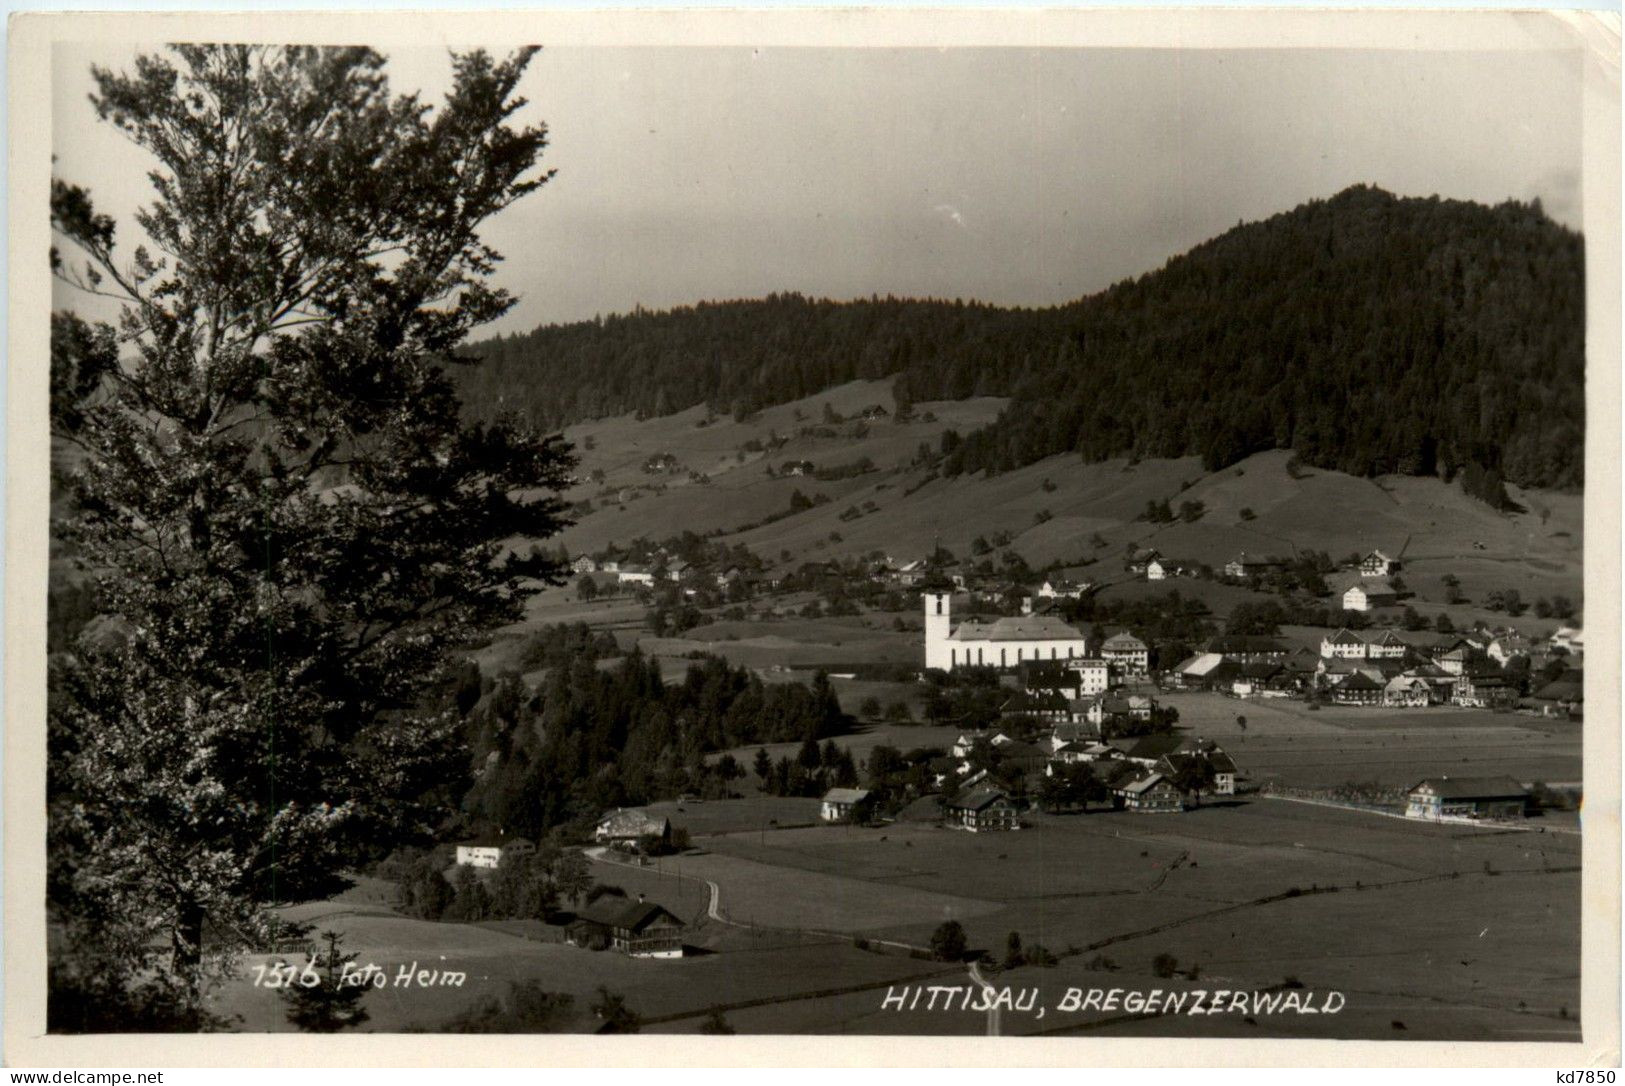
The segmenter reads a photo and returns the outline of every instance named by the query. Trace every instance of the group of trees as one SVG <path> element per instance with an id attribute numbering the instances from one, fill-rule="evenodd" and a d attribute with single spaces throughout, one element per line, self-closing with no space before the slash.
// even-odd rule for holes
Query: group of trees
<path id="1" fill-rule="evenodd" d="M 763 791 L 771 795 L 820 797 L 831 787 L 855 787 L 858 783 L 857 766 L 849 750 L 828 739 L 821 748 L 814 738 L 808 737 L 801 745 L 794 759 L 783 755 L 775 762 L 765 748 L 759 748 L 754 757 L 752 767 L 761 784 Z"/>
<path id="2" fill-rule="evenodd" d="M 690 666 L 681 682 L 665 683 L 658 662 L 634 651 L 609 667 L 587 652 L 549 671 L 534 694 L 526 690 L 516 675 L 504 678 L 467 722 L 477 778 L 463 805 L 473 820 L 537 839 L 551 828 L 591 818 L 606 808 L 641 804 L 686 793 L 719 796 L 744 772 L 731 757 L 708 761 L 711 752 L 762 742 L 819 741 L 845 730 L 848 723 L 826 675 L 819 672 L 811 683 L 764 684 L 756 674 L 711 656 Z"/>
<path id="3" fill-rule="evenodd" d="M 1256 223 L 1239 226 L 1146 274 L 1062 307 L 1016 311 L 974 304 L 884 299 L 839 303 L 785 295 L 547 327 L 477 345 L 487 364 L 464 375 L 467 394 L 484 412 L 517 405 L 548 426 L 635 410 L 658 415 L 699 404 L 784 403 L 847 381 L 898 375 L 896 390 L 908 402 L 999 394 L 1015 400 L 995 423 L 944 446 L 939 467 L 948 474 L 1008 470 L 1063 452 L 1085 458 L 1200 456 L 1211 470 L 1267 448 L 1293 448 L 1301 462 L 1360 475 L 1392 472 L 1460 477 L 1466 492 L 1498 506 L 1506 501 L 1503 482 L 1572 488 L 1583 482 L 1584 384 L 1583 242 L 1548 218 L 1538 205 L 1407 198 L 1360 185 Z"/>
<path id="4" fill-rule="evenodd" d="M 507 853 L 490 877 L 482 879 L 472 867 L 459 865 L 449 881 L 446 874 L 453 868 L 450 850 L 440 847 L 425 853 L 407 848 L 392 859 L 399 871 L 397 883 L 401 911 L 419 919 L 470 922 L 492 919 L 548 919 L 565 904 L 579 904 L 595 887 L 586 859 L 576 850 L 545 843 L 532 854 Z"/>

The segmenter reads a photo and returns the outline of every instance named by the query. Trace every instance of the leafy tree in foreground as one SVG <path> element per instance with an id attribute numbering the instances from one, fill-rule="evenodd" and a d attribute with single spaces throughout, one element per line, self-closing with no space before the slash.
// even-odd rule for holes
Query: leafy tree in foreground
<path id="1" fill-rule="evenodd" d="M 63 312 L 53 318 L 54 436 L 77 449 L 63 484 L 72 507 L 57 529 L 127 636 L 77 647 L 53 668 L 50 702 L 50 906 L 81 977 L 95 966 L 157 986 L 177 1028 L 193 1028 L 210 980 L 225 974 L 235 951 L 264 942 L 266 905 L 326 895 L 365 846 L 430 833 L 455 800 L 467 756 L 439 689 L 470 639 L 519 615 L 527 578 L 562 583 L 554 558 L 507 553 L 501 540 L 549 537 L 565 523 L 557 493 L 574 463 L 567 446 L 505 420 L 465 426 L 445 367 L 469 330 L 505 312 L 513 299 L 486 282 L 501 256 L 479 239 L 480 224 L 548 179 L 534 171 L 546 130 L 507 123 L 524 101 L 513 93 L 534 49 L 499 62 L 481 51 L 453 56 L 454 84 L 438 109 L 390 92 L 381 55 L 364 48 L 179 46 L 137 59 L 130 74 L 95 68 L 94 109 L 153 158 L 154 201 L 135 216 L 146 241 L 127 252 L 83 189 L 57 180 L 51 202 L 56 275 L 121 305 L 117 330 Z"/>

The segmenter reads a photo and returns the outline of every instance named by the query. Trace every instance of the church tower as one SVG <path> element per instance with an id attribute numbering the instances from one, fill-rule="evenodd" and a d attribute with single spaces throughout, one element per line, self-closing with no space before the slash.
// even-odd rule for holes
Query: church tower
<path id="1" fill-rule="evenodd" d="M 927 591 L 922 594 L 924 603 L 925 665 L 928 669 L 952 670 L 949 639 L 950 629 L 951 593 L 946 591 Z"/>

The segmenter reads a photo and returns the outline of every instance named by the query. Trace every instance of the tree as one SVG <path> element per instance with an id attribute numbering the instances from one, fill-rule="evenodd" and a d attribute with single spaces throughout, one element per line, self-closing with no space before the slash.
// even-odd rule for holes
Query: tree
<path id="1" fill-rule="evenodd" d="M 1202 792 L 1211 790 L 1215 782 L 1215 772 L 1209 759 L 1202 755 L 1190 755 L 1179 758 L 1171 782 L 1183 792 L 1193 797 L 1196 806 L 1200 806 L 1200 796 Z"/>
<path id="2" fill-rule="evenodd" d="M 765 784 L 768 780 L 773 770 L 772 758 L 765 748 L 760 746 L 753 759 L 753 770 L 757 777 Z"/>
<path id="3" fill-rule="evenodd" d="M 501 257 L 479 239 L 480 224 L 548 179 L 531 172 L 546 142 L 544 128 L 509 126 L 532 48 L 500 62 L 482 52 L 454 55 L 454 85 L 438 111 L 390 93 L 381 56 L 365 48 L 175 46 L 168 56 L 141 56 L 130 75 L 94 68 L 97 114 L 154 156 L 155 200 L 135 217 L 148 242 L 126 254 L 85 190 L 58 179 L 51 189 L 52 228 L 79 256 L 51 251 L 53 272 L 71 284 L 119 299 L 121 358 L 107 366 L 113 329 L 59 313 L 53 346 L 69 369 L 104 366 L 88 400 L 63 404 L 52 423 L 79 454 L 64 483 L 71 505 L 56 534 L 83 562 L 130 635 L 114 648 L 81 644 L 53 675 L 50 695 L 52 909 L 74 954 L 109 954 L 126 976 L 158 968 L 174 978 L 190 1006 L 266 928 L 266 902 L 307 899 L 333 891 L 360 847 L 384 837 L 425 833 L 452 804 L 465 754 L 455 720 L 432 701 L 451 649 L 521 614 L 529 579 L 561 583 L 554 560 L 504 552 L 504 539 L 549 537 L 565 523 L 558 497 L 574 461 L 566 445 L 509 421 L 466 425 L 446 369 L 469 330 L 506 312 L 513 298 L 486 283 Z M 204 925 L 222 935 L 205 961 Z"/>
<path id="4" fill-rule="evenodd" d="M 629 1033 L 640 1033 L 642 1022 L 641 1016 L 631 1010 L 627 1005 L 623 996 L 609 991 L 606 986 L 601 985 L 597 990 L 597 995 L 589 1007 L 592 1014 L 604 1022 L 599 1032 L 610 1034 Z"/>
<path id="5" fill-rule="evenodd" d="M 359 958 L 356 953 L 341 954 L 339 950 L 340 935 L 326 930 L 321 937 L 326 943 L 326 953 L 313 955 L 310 963 L 315 983 L 307 984 L 303 975 L 294 983 L 276 990 L 287 1006 L 287 1017 L 290 1023 L 307 1032 L 335 1032 L 363 1024 L 370 1016 L 360 1003 L 370 986 L 347 979 L 347 969 Z"/>
<path id="6" fill-rule="evenodd" d="M 735 1028 L 727 1021 L 721 1006 L 714 1006 L 701 1024 L 700 1033 L 708 1035 L 731 1035 L 736 1033 Z"/>
<path id="7" fill-rule="evenodd" d="M 930 947 L 934 956 L 939 960 L 956 962 L 963 960 L 967 948 L 966 937 L 963 927 L 957 920 L 948 920 L 939 925 L 934 931 L 930 939 Z"/>
<path id="8" fill-rule="evenodd" d="M 1007 935 L 1006 950 L 1002 968 L 1009 969 L 1017 968 L 1025 963 L 1021 938 L 1018 932 L 1012 931 Z"/>
<path id="9" fill-rule="evenodd" d="M 598 586 L 592 577 L 586 574 L 582 574 L 578 578 L 576 584 L 577 598 L 584 602 L 590 602 L 598 597 Z"/>
<path id="10" fill-rule="evenodd" d="M 569 849 L 560 854 L 553 871 L 553 882 L 559 894 L 572 901 L 579 902 L 592 890 L 595 882 L 589 864 L 579 850 Z"/>

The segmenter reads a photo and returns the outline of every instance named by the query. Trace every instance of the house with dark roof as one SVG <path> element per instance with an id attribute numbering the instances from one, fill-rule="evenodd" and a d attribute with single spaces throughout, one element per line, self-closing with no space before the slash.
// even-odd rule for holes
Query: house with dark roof
<path id="1" fill-rule="evenodd" d="M 682 938 L 685 927 L 681 919 L 662 906 L 645 900 L 641 894 L 635 903 L 618 897 L 603 897 L 587 907 L 568 928 L 568 937 L 574 945 L 584 947 L 598 946 L 610 948 L 633 957 L 656 958 L 679 958 L 683 956 Z"/>
<path id="2" fill-rule="evenodd" d="M 595 839 L 601 843 L 614 844 L 634 844 L 649 838 L 655 838 L 664 846 L 669 846 L 671 838 L 671 825 L 669 819 L 652 815 L 645 811 L 637 809 L 616 809 L 602 818 L 595 829 Z"/>
<path id="3" fill-rule="evenodd" d="M 820 815 L 822 820 L 832 822 L 852 820 L 863 816 L 870 804 L 871 791 L 865 789 L 843 788 L 833 788 L 826 792 L 821 801 Z"/>
<path id="4" fill-rule="evenodd" d="M 1581 672 L 1569 671 L 1533 692 L 1530 699 L 1531 706 L 1544 716 L 1577 719 L 1581 714 L 1584 699 L 1583 676 Z"/>
<path id="5" fill-rule="evenodd" d="M 1424 778 L 1408 790 L 1406 816 L 1410 818 L 1431 820 L 1448 819 L 1520 819 L 1526 816 L 1530 798 L 1529 790 L 1509 777 L 1453 777 Z"/>
<path id="6" fill-rule="evenodd" d="M 1456 680 L 1451 700 L 1456 705 L 1467 708 L 1508 708 L 1516 704 L 1518 693 L 1516 685 L 1507 677 L 1497 670 L 1485 670 L 1469 669 Z"/>
<path id="7" fill-rule="evenodd" d="M 946 825 L 972 832 L 1011 831 L 1020 829 L 1019 816 L 1015 806 L 1004 792 L 994 789 L 979 789 L 949 801 L 944 806 L 944 820 Z"/>
<path id="8" fill-rule="evenodd" d="M 1224 575 L 1235 578 L 1247 578 L 1252 576 L 1265 574 L 1284 567 L 1285 562 L 1277 557 L 1250 555 L 1243 551 L 1224 566 Z"/>
<path id="9" fill-rule="evenodd" d="M 1284 658 L 1290 652 L 1286 645 L 1272 637 L 1255 635 L 1221 634 L 1210 639 L 1203 648 L 1203 652 L 1221 655 L 1243 663 Z"/>
<path id="10" fill-rule="evenodd" d="M 1381 702 L 1385 685 L 1363 671 L 1354 671 L 1330 688 L 1330 698 L 1335 704 L 1352 705 L 1376 705 Z"/>
<path id="11" fill-rule="evenodd" d="M 1397 570 L 1399 565 L 1396 559 L 1391 558 L 1379 550 L 1373 550 L 1362 559 L 1359 566 L 1360 576 L 1365 577 L 1385 577 Z"/>
<path id="12" fill-rule="evenodd" d="M 1145 813 L 1177 813 L 1184 809 L 1184 798 L 1181 792 L 1164 774 L 1151 770 L 1141 769 L 1119 779 L 1111 789 L 1114 804 L 1120 808 Z"/>

